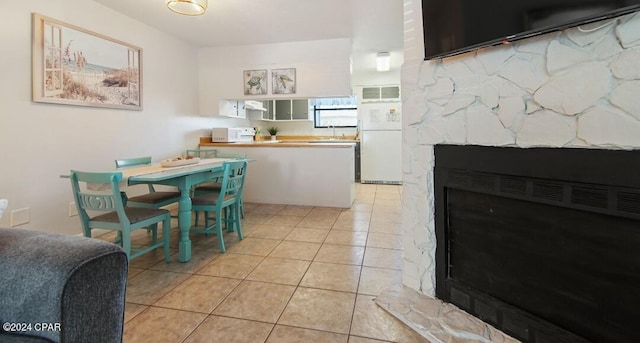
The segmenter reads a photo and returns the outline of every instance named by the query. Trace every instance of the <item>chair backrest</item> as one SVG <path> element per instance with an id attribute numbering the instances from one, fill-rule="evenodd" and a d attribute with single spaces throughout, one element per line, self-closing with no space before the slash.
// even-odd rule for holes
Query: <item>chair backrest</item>
<path id="1" fill-rule="evenodd" d="M 197 157 L 202 158 L 212 158 L 216 157 L 217 154 L 217 150 L 213 149 L 189 149 L 187 150 L 186 151 L 186 155 L 189 156 Z"/>
<path id="2" fill-rule="evenodd" d="M 214 157 L 221 158 L 228 158 L 245 159 L 247 158 L 247 154 L 241 153 L 233 153 L 217 152 L 216 156 Z"/>
<path id="3" fill-rule="evenodd" d="M 100 212 L 117 212 L 121 224 L 128 225 L 130 224 L 124 210 L 124 201 L 119 188 L 119 184 L 123 177 L 121 172 L 85 172 L 72 170 L 70 177 L 73 194 L 77 209 L 84 229 L 88 231 L 88 223 L 91 218 L 87 211 Z M 109 185 L 109 190 L 105 191 L 93 191 L 89 184 L 94 184 Z M 80 183 L 85 184 L 82 188 Z"/>
<path id="4" fill-rule="evenodd" d="M 222 186 L 221 196 L 232 195 L 234 196 L 242 193 L 247 166 L 247 160 L 238 160 L 236 161 L 228 161 L 223 163 L 225 170 L 225 177 L 223 177 Z"/>
<path id="5" fill-rule="evenodd" d="M 117 159 L 115 160 L 116 168 L 128 167 L 132 166 L 143 165 L 151 164 L 152 159 L 151 156 L 144 156 L 146 157 L 141 157 L 125 159 Z"/>
<path id="6" fill-rule="evenodd" d="M 117 159 L 115 160 L 116 168 L 130 167 L 134 166 L 147 165 L 151 164 L 152 159 L 151 156 L 146 156 L 142 157 L 133 158 L 125 159 Z M 155 187 L 151 184 L 147 184 L 149 192 L 155 192 Z"/>

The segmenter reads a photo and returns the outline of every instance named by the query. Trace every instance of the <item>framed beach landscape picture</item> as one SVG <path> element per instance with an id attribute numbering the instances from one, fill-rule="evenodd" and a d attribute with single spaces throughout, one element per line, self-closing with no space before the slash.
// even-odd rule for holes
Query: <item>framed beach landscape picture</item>
<path id="1" fill-rule="evenodd" d="M 142 110 L 142 48 L 66 23 L 34 13 L 33 18 L 32 58 L 33 72 L 33 101 L 47 103 L 138 110 Z"/>

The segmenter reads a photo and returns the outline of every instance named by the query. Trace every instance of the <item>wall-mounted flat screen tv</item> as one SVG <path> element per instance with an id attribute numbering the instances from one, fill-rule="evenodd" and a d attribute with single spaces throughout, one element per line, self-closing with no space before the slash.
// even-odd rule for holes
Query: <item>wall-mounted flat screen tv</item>
<path id="1" fill-rule="evenodd" d="M 610 18 L 640 10 L 640 0 L 422 0 L 422 6 L 425 52 L 426 60 L 456 55 L 483 47 L 502 44 L 554 31 Z"/>

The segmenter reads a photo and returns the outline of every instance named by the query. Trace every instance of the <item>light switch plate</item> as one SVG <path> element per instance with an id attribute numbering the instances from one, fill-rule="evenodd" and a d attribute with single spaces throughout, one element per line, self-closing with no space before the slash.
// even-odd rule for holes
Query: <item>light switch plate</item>
<path id="1" fill-rule="evenodd" d="M 22 225 L 30 222 L 30 208 L 21 208 L 23 209 L 19 209 L 13 210 L 11 211 L 10 220 L 10 226 L 13 227 L 20 225 Z"/>
<path id="2" fill-rule="evenodd" d="M 69 217 L 77 216 L 78 214 L 75 202 L 70 202 L 68 208 L 68 213 Z"/>

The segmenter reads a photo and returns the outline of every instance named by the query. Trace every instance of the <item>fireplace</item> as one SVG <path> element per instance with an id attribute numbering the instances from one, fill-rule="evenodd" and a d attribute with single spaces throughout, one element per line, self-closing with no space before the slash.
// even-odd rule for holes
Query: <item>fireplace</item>
<path id="1" fill-rule="evenodd" d="M 636 342 L 640 337 L 640 326 L 637 321 L 640 310 L 640 168 L 640 151 L 536 148 L 526 149 L 472 146 L 435 145 L 435 191 L 436 261 L 436 297 L 450 302 L 524 342 Z"/>

